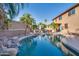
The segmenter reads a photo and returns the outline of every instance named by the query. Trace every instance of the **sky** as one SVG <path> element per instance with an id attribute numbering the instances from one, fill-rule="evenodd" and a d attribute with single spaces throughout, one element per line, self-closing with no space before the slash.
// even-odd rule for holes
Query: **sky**
<path id="1" fill-rule="evenodd" d="M 50 24 L 51 23 L 53 18 L 65 11 L 69 8 L 75 4 L 73 3 L 28 3 L 30 4 L 25 4 L 24 9 L 21 10 L 19 14 L 16 18 L 14 18 L 15 21 L 19 21 L 20 20 L 20 16 L 21 18 L 23 14 L 27 13 L 31 14 L 31 15 L 36 21 L 36 23 L 43 22 L 44 22 L 45 19 L 47 19 L 47 24 Z"/>

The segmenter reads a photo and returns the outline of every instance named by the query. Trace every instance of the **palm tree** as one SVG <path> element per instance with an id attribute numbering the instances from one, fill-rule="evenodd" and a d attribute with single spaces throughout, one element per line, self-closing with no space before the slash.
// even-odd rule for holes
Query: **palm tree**
<path id="1" fill-rule="evenodd" d="M 32 21 L 32 28 L 33 30 L 37 29 L 37 25 L 35 20 L 33 18 Z"/>
<path id="2" fill-rule="evenodd" d="M 32 18 L 30 14 L 25 14 L 21 17 L 20 21 L 24 23 L 26 25 L 25 29 L 25 33 L 26 35 L 26 31 L 30 30 L 31 31 L 32 30 L 32 26 L 35 22 L 34 18 Z"/>
<path id="3" fill-rule="evenodd" d="M 2 5 L 0 5 L 0 31 L 2 29 L 3 31 L 4 27 L 4 23 L 5 17 L 5 13 Z"/>
<path id="4" fill-rule="evenodd" d="M 46 25 L 44 23 L 40 22 L 38 25 L 41 31 L 45 31 Z"/>
<path id="5" fill-rule="evenodd" d="M 51 25 L 52 25 L 54 30 L 56 31 L 58 27 L 58 25 L 57 24 L 53 22 Z"/>
<path id="6" fill-rule="evenodd" d="M 13 3 L 2 3 L 1 5 L 0 3 L 0 8 L 1 6 L 2 10 L 4 10 L 4 14 L 9 16 L 10 19 L 11 17 L 11 19 L 15 17 L 17 14 L 18 16 L 18 14 L 21 8 L 22 9 L 24 5 L 25 4 Z"/>
<path id="7" fill-rule="evenodd" d="M 46 24 L 47 20 L 47 19 L 45 19 L 44 21 Z"/>
<path id="8" fill-rule="evenodd" d="M 47 25 L 47 19 L 44 20 L 46 27 Z"/>
<path id="9" fill-rule="evenodd" d="M 56 28 L 52 26 L 56 26 L 52 24 L 54 23 L 52 23 L 48 25 L 50 26 L 48 27 L 54 28 Z"/>
<path id="10" fill-rule="evenodd" d="M 8 31 L 8 29 L 11 24 L 11 21 L 13 20 L 7 19 L 4 21 L 4 25 L 5 29 L 7 29 Z"/>
<path id="11" fill-rule="evenodd" d="M 37 25 L 32 25 L 32 28 L 33 30 L 37 29 Z"/>
<path id="12" fill-rule="evenodd" d="M 4 15 L 0 19 L 3 20 L 3 23 L 6 23 L 8 17 L 8 19 L 13 19 L 16 16 L 17 16 L 21 8 L 22 9 L 23 8 L 24 4 L 19 4 L 19 3 L 0 3 L 0 10 L 2 10 L 2 13 L 1 14 Z M 4 25 L 2 25 L 2 28 L 4 28 Z M 8 16 L 6 17 L 6 16 Z M 1 12 L 1 11 L 0 12 Z M 5 20 L 6 20 L 6 21 Z"/>

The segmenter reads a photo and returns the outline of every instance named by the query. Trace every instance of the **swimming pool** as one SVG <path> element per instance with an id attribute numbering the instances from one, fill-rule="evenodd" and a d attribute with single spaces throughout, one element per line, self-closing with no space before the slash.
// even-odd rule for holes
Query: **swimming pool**
<path id="1" fill-rule="evenodd" d="M 63 56 L 64 54 L 59 48 L 50 42 L 50 36 L 46 35 L 40 35 L 36 36 L 27 38 L 24 39 L 20 42 L 21 46 L 19 46 L 19 50 L 18 51 L 17 56 Z"/>

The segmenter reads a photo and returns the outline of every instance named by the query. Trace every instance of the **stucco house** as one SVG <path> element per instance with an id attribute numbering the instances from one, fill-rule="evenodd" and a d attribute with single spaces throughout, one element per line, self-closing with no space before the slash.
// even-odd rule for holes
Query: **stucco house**
<path id="1" fill-rule="evenodd" d="M 60 32 L 64 35 L 69 34 L 75 34 L 79 35 L 79 4 L 75 4 L 75 5 L 71 7 L 64 12 L 54 18 L 53 21 L 55 23 L 58 25 L 58 29 L 56 29 L 60 31 L 58 32 Z"/>

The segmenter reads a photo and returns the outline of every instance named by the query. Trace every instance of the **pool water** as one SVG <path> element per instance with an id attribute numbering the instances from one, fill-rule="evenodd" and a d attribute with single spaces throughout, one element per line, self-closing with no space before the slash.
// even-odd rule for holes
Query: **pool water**
<path id="1" fill-rule="evenodd" d="M 27 38 L 23 39 L 20 43 L 21 43 L 21 45 L 19 48 L 19 52 L 18 50 L 17 56 L 63 56 L 64 54 L 59 48 L 50 42 L 50 36 L 46 35 L 42 36 L 44 35 L 39 35 L 39 36 Z"/>

